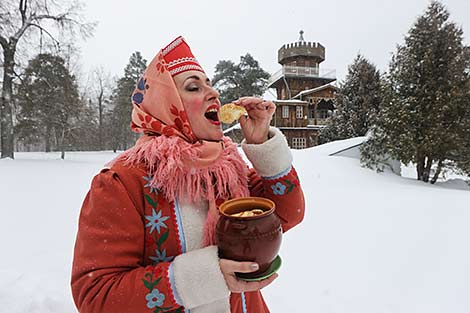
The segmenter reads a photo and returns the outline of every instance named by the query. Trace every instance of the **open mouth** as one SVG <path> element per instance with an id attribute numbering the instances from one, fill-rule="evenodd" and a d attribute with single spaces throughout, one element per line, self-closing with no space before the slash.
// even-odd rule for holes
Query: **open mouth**
<path id="1" fill-rule="evenodd" d="M 211 105 L 207 110 L 204 115 L 211 123 L 218 125 L 220 124 L 218 112 L 219 112 L 219 106 L 217 105 Z"/>

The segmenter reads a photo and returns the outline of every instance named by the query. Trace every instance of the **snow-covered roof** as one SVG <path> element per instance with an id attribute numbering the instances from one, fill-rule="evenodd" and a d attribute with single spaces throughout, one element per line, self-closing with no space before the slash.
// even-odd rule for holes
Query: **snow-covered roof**
<path id="1" fill-rule="evenodd" d="M 275 126 L 281 130 L 312 130 L 324 128 L 327 127 L 324 125 L 307 125 L 307 127 L 285 127 Z"/>
<path id="2" fill-rule="evenodd" d="M 295 100 L 289 99 L 291 100 L 273 100 L 273 102 L 277 105 L 287 104 L 288 105 L 309 104 L 308 103 L 307 101 L 299 100 Z"/>
<path id="3" fill-rule="evenodd" d="M 356 143 L 349 146 L 344 147 L 341 149 L 337 151 L 330 153 L 330 157 L 331 156 L 341 155 L 348 151 L 354 150 L 359 147 L 365 142 L 363 141 L 358 142 L 360 143 Z"/>
<path id="4" fill-rule="evenodd" d="M 308 127 L 306 128 L 321 129 L 327 127 L 326 125 L 314 125 L 310 124 L 306 126 Z"/>
<path id="5" fill-rule="evenodd" d="M 330 83 L 315 88 L 302 91 L 293 97 L 291 98 L 293 99 L 309 94 L 320 91 L 324 89 L 331 88 L 337 89 L 337 87 Z"/>

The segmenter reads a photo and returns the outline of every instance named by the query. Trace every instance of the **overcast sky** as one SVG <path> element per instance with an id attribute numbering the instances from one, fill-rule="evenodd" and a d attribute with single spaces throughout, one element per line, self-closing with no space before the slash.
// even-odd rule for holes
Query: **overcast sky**
<path id="1" fill-rule="evenodd" d="M 139 51 L 149 62 L 159 50 L 179 35 L 183 35 L 191 46 L 193 52 L 211 78 L 214 73 L 214 67 L 219 60 L 231 60 L 238 62 L 241 55 L 251 53 L 270 74 L 280 69 L 277 59 L 277 51 L 283 44 L 295 42 L 299 39 L 299 30 L 303 29 L 305 41 L 320 42 L 326 49 L 326 59 L 319 67 L 336 70 L 338 79 L 344 79 L 348 66 L 359 51 L 381 70 L 387 69 L 391 54 L 395 49 L 397 44 L 403 42 L 404 36 L 419 15 L 423 14 L 430 0 L 390 0 L 386 1 L 368 0 L 328 0 L 324 1 L 312 0 L 291 0 L 275 1 L 255 0 L 219 1 L 201 0 L 194 1 L 106 0 L 83 0 L 86 4 L 85 14 L 88 20 L 98 21 L 98 25 L 93 38 L 79 44 L 82 55 L 81 61 L 85 70 L 101 65 L 112 74 L 121 76 L 132 52 Z M 470 44 L 470 0 L 442 0 L 451 14 L 451 19 L 464 29 L 465 44 Z"/>

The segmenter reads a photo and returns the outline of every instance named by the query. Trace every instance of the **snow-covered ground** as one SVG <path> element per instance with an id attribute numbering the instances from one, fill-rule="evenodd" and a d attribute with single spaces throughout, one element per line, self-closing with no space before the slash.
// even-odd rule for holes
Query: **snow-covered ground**
<path id="1" fill-rule="evenodd" d="M 435 313 L 470 313 L 470 190 L 461 180 L 454 180 L 431 185 L 418 182 L 411 178 L 414 170 L 404 167 L 405 178 L 387 172 L 379 174 L 360 167 L 358 159 L 327 155 L 355 142 L 353 139 L 304 150 L 293 150 L 295 164 L 303 186 L 307 205 L 306 217 L 302 224 L 285 234 L 281 251 L 283 262 L 279 277 L 274 284 L 263 290 L 271 312 L 354 313 Z M 0 313 L 27 313 L 75 312 L 69 286 L 71 263 L 79 210 L 93 175 L 115 155 L 110 152 L 67 153 L 66 160 L 60 160 L 60 155 L 55 153 L 18 153 L 15 160 L 0 160 Z"/>

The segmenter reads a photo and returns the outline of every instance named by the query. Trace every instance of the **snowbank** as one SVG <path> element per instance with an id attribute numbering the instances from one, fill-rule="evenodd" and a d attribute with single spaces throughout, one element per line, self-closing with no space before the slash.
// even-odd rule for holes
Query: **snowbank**
<path id="1" fill-rule="evenodd" d="M 304 150 L 293 150 L 295 163 L 305 192 L 307 207 L 306 217 L 302 224 L 285 234 L 281 252 L 283 263 L 277 282 L 265 289 L 264 294 L 272 312 L 332 312 L 341 313 L 388 312 L 462 313 L 470 311 L 470 253 L 467 248 L 470 235 L 470 193 L 459 184 L 429 185 L 388 173 L 379 174 L 360 167 L 357 159 L 327 156 L 333 151 L 340 151 L 347 142 L 337 142 Z M 60 160 L 60 155 L 53 153 L 18 153 L 15 160 L 0 160 L 0 244 L 2 251 L 0 262 L 0 312 L 10 313 L 29 312 L 75 312 L 69 286 L 69 281 L 73 247 L 79 210 L 92 178 L 104 164 L 115 156 L 112 152 L 89 153 L 67 153 L 66 160 Z"/>

